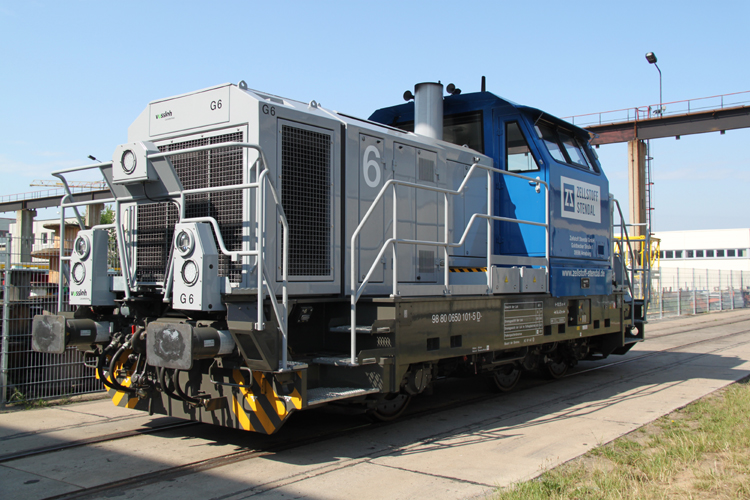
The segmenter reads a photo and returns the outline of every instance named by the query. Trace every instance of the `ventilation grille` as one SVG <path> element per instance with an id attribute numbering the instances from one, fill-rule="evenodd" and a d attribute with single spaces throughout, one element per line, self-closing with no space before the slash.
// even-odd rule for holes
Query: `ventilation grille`
<path id="1" fill-rule="evenodd" d="M 228 147 L 207 151 L 174 155 L 171 160 L 184 189 L 190 189 L 225 186 L 243 183 L 243 147 Z M 215 218 L 218 223 L 226 248 L 231 251 L 238 251 L 242 249 L 242 190 L 232 190 L 221 192 L 190 195 L 186 196 L 185 218 L 209 216 Z M 203 138 L 160 146 L 160 151 L 175 151 L 200 146 L 230 142 L 243 142 L 243 135 L 241 131 L 207 138 Z M 232 262 L 229 256 L 219 255 L 219 277 L 229 277 L 230 281 L 236 283 L 241 281 L 241 262 Z"/>
<path id="2" fill-rule="evenodd" d="M 326 277 L 332 275 L 331 264 L 331 135 L 285 125 L 282 125 L 281 167 L 282 171 L 281 193 L 282 203 L 288 221 L 290 234 L 289 255 L 289 276 Z"/>
<path id="3" fill-rule="evenodd" d="M 435 182 L 435 162 L 432 160 L 424 158 L 419 158 L 418 163 L 418 177 L 420 181 L 424 181 Z"/>
<path id="4" fill-rule="evenodd" d="M 166 267 L 173 237 L 174 229 L 178 216 L 177 206 L 171 202 L 139 205 L 137 215 L 137 231 L 136 236 L 137 242 L 136 278 L 140 282 L 161 282 L 165 279 Z"/>
<path id="5" fill-rule="evenodd" d="M 418 273 L 430 273 L 434 272 L 435 268 L 435 262 L 434 251 L 419 250 L 418 255 Z"/>

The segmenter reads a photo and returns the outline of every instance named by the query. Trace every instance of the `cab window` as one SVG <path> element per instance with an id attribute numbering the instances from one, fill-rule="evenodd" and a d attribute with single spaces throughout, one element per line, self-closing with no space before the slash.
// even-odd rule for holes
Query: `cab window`
<path id="1" fill-rule="evenodd" d="M 586 156 L 576 138 L 561 131 L 560 130 L 559 135 L 567 153 L 571 163 L 590 169 L 590 165 L 586 157 Z"/>
<path id="2" fill-rule="evenodd" d="M 443 140 L 461 146 L 466 146 L 479 152 L 484 154 L 483 129 L 483 115 L 481 111 L 470 112 L 444 116 L 443 125 Z M 414 132 L 414 121 L 394 123 L 395 127 L 408 132 Z"/>
<path id="3" fill-rule="evenodd" d="M 566 159 L 558 140 L 556 132 L 553 128 L 541 124 L 536 126 L 537 131 L 547 148 L 551 156 L 557 161 L 565 163 Z"/>
<path id="4" fill-rule="evenodd" d="M 551 155 L 555 160 L 588 170 L 593 170 L 598 172 L 595 161 L 592 159 L 593 153 L 585 140 L 575 136 L 571 133 L 548 123 L 541 123 L 535 126 L 538 136 L 542 139 Z"/>
<path id="5" fill-rule="evenodd" d="M 518 123 L 509 121 L 506 125 L 506 170 L 514 173 L 534 171 L 538 171 L 539 167 L 529 148 L 528 143 Z"/>
<path id="6" fill-rule="evenodd" d="M 443 140 L 461 146 L 466 145 L 470 148 L 483 153 L 484 152 L 483 141 L 482 111 L 473 112 L 444 116 L 443 127 Z"/>

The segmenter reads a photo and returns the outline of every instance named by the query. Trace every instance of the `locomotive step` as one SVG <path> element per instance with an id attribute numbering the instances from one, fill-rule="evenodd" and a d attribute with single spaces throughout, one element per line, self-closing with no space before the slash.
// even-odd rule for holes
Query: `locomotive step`
<path id="1" fill-rule="evenodd" d="M 309 389 L 307 390 L 308 402 L 308 406 L 313 406 L 333 401 L 371 394 L 379 392 L 378 388 L 371 388 L 367 389 L 344 387 L 318 387 L 320 388 Z"/>
<path id="2" fill-rule="evenodd" d="M 377 328 L 373 331 L 373 326 L 356 326 L 355 329 L 356 333 L 371 334 L 376 333 L 380 334 L 391 333 L 391 328 L 386 326 Z M 350 325 L 342 325 L 340 326 L 332 327 L 328 330 L 331 332 L 342 332 L 349 333 L 351 329 Z"/>
<path id="3" fill-rule="evenodd" d="M 324 365 L 341 366 L 346 366 L 350 367 L 358 365 L 352 365 L 350 356 L 323 356 L 321 357 L 317 357 L 312 359 L 312 363 Z M 366 358 L 362 360 L 358 360 L 359 364 L 360 365 L 373 364 L 377 362 L 376 358 Z"/>
<path id="4" fill-rule="evenodd" d="M 289 360 L 285 369 L 283 368 L 278 371 L 281 372 L 289 372 L 294 371 L 305 370 L 308 368 L 308 364 L 304 362 L 298 362 Z"/>

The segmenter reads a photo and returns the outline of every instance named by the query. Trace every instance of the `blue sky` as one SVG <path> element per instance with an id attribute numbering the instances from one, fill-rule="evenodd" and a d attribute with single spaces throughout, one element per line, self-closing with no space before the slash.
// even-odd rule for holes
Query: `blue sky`
<path id="1" fill-rule="evenodd" d="M 50 171 L 87 163 L 87 154 L 109 160 L 116 145 L 127 140 L 127 128 L 150 101 L 226 82 L 247 81 L 250 87 L 304 101 L 315 99 L 327 107 L 365 118 L 378 108 L 401 102 L 403 91 L 422 81 L 453 82 L 465 92 L 478 91 L 482 74 L 487 77 L 488 90 L 513 101 L 537 107 L 561 117 L 659 103 L 659 72 L 643 58 L 646 51 L 656 52 L 663 73 L 664 102 L 750 90 L 750 42 L 745 31 L 750 12 L 749 1 L 556 2 L 390 1 L 368 2 L 344 1 L 103 2 L 83 1 L 52 2 L 0 0 L 0 174 L 0 196 L 34 190 L 27 185 L 34 179 L 51 179 Z M 747 198 L 750 185 L 750 129 L 717 134 L 654 140 L 654 230 L 750 227 Z M 626 145 L 610 145 L 598 149 L 613 194 L 627 205 Z"/>

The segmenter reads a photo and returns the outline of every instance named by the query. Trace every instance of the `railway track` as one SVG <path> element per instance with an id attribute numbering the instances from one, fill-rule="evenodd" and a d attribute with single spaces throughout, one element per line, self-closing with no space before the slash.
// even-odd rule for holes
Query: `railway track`
<path id="1" fill-rule="evenodd" d="M 464 407 L 501 398 L 504 394 L 484 395 L 466 398 L 438 406 L 410 412 L 395 422 L 361 423 L 316 434 L 305 439 L 293 438 L 281 440 L 257 449 L 245 449 L 206 459 L 200 460 L 78 490 L 74 492 L 48 497 L 47 500 L 70 500 L 96 497 L 106 492 L 130 490 L 208 470 L 258 458 L 344 436 L 354 436 L 365 431 L 389 426 L 460 407 Z M 548 408 L 567 399 L 578 398 L 606 387 L 625 382 L 692 361 L 699 357 L 711 355 L 736 346 L 750 343 L 749 340 L 727 346 L 720 346 L 704 353 L 695 353 L 684 358 L 663 364 L 656 368 L 619 378 L 615 381 L 600 384 L 593 388 L 588 387 L 562 397 L 543 401 L 537 405 L 527 406 L 522 411 Z M 577 371 L 564 378 L 574 377 L 597 370 L 635 362 L 698 345 L 748 334 L 750 330 L 743 330 L 686 343 L 635 356 L 598 366 Z M 121 439 L 176 428 L 179 424 L 141 432 L 134 431 L 96 438 L 90 441 L 83 440 L 63 446 L 46 449 L 41 448 L 17 454 L 15 458 L 11 455 L 0 456 L 0 463 L 22 458 L 115 439 Z M 469 425 L 464 428 L 451 430 L 450 433 L 464 433 L 490 422 L 499 421 L 513 417 L 520 410 L 513 410 Z M 695 331 L 701 328 L 692 327 L 652 337 L 661 338 Z M 524 385 L 518 392 L 530 390 L 550 382 L 539 382 Z M 746 322 L 746 319 L 712 324 L 712 326 L 723 326 Z M 439 439 L 445 435 L 440 433 L 419 441 Z M 375 450 L 371 455 L 374 459 L 383 452 Z M 183 422 L 183 426 L 198 424 L 194 422 Z"/>
<path id="2" fill-rule="evenodd" d="M 633 357 L 620 360 L 582 370 L 566 375 L 566 377 L 576 376 L 582 374 L 607 368 L 618 365 L 630 363 L 661 354 L 674 351 L 688 347 L 743 334 L 750 333 L 750 330 L 746 330 L 734 333 L 708 339 L 701 340 L 673 347 L 647 353 Z M 676 332 L 663 335 L 660 338 L 686 332 Z"/>
<path id="3" fill-rule="evenodd" d="M 199 422 L 184 421 L 182 422 L 149 428 L 143 428 L 115 433 L 84 439 L 78 440 L 64 444 L 40 447 L 8 454 L 0 455 L 0 463 L 16 460 L 79 447 L 83 446 L 124 439 L 131 437 L 145 435 L 198 425 Z"/>
<path id="4" fill-rule="evenodd" d="M 650 333 L 648 329 L 646 330 L 647 340 L 651 340 L 695 331 L 706 325 L 710 325 L 711 327 L 724 326 L 745 322 L 749 319 L 745 316 L 741 316 L 739 319 L 733 318 L 728 318 L 723 321 L 719 317 L 712 320 L 707 318 L 703 321 L 692 323 L 689 328 L 685 328 L 674 331 L 670 331 L 666 333 Z M 657 323 L 649 323 L 652 324 L 659 324 Z"/>

